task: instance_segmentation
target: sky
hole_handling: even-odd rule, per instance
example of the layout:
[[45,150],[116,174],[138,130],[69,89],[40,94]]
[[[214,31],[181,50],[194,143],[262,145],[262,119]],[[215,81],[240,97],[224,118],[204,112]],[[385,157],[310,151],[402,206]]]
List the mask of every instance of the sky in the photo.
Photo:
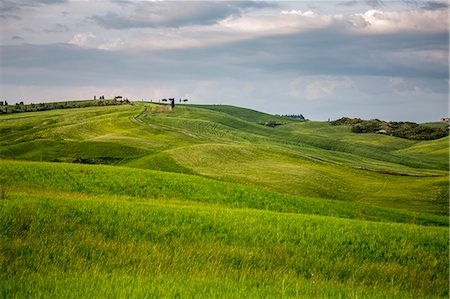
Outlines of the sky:
[[385,1],[377,0],[355,1],[152,1],[106,0],[99,1],[79,0],[1,0],[0,5],[0,100],[6,100],[9,104],[84,99],[102,95],[109,97],[120,95],[133,100],[156,100],[164,98],[188,98],[190,103],[236,105],[274,114],[301,114],[312,120],[336,119],[344,116],[397,121],[433,122],[449,115],[449,2],[440,0],[426,1]]

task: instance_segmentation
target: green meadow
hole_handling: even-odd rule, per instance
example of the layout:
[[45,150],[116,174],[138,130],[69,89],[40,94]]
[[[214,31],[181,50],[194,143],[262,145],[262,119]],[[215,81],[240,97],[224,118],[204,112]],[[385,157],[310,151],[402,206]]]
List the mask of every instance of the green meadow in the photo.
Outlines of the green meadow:
[[[380,134],[354,134],[349,126],[332,126],[327,122],[303,122],[237,107],[217,105],[177,105],[172,112],[167,105],[137,102],[125,105],[52,110],[0,115],[0,298],[11,298],[185,297],[228,298],[449,298],[449,137],[428,141],[409,140]],[[275,128],[265,123],[278,123]]]

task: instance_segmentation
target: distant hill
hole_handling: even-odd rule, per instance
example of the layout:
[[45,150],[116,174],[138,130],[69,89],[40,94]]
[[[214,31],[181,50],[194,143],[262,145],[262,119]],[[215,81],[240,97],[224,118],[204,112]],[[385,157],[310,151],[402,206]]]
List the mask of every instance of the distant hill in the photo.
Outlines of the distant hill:
[[379,119],[364,120],[357,118],[347,118],[345,117],[331,122],[332,125],[350,125],[353,133],[375,133],[386,134],[402,138],[414,140],[429,140],[438,139],[449,135],[449,130],[448,125],[438,125],[439,123],[418,124],[411,122],[389,122],[378,120]]
[[[392,198],[390,193],[377,192],[375,196],[362,195],[377,189],[387,178],[411,182],[411,192],[419,187],[413,181],[425,182],[421,177],[429,177],[430,182],[439,181],[443,171],[448,169],[448,145],[444,142],[432,146],[439,155],[430,155],[426,152],[411,149],[425,146],[431,142],[406,140],[389,136],[352,134],[348,128],[332,126],[325,122],[304,122],[237,107],[218,105],[177,105],[174,111],[162,108],[170,106],[147,103],[134,103],[134,105],[126,105],[45,111],[35,114],[2,115],[0,157],[8,159],[118,165],[202,175],[222,180],[250,184],[256,187],[296,195],[352,200],[363,197],[367,201],[378,201],[384,198]],[[400,200],[413,200],[411,194],[406,190],[396,195]],[[270,121],[283,123],[275,128],[261,125]],[[382,173],[399,173],[396,177]],[[331,184],[321,184],[322,178]],[[355,186],[353,181],[361,181]]]

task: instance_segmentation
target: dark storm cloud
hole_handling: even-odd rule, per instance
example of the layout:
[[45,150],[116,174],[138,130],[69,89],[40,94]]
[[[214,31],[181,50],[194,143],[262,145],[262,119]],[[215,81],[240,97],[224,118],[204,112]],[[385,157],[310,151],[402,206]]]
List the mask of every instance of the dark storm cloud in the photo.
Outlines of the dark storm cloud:
[[234,16],[239,16],[245,11],[249,9],[255,9],[276,6],[273,3],[249,1],[186,1],[180,2],[174,1],[152,2],[143,2],[131,3],[127,1],[119,1],[118,3],[122,5],[134,6],[134,13],[128,16],[124,16],[113,12],[109,12],[104,15],[95,15],[89,18],[95,21],[98,25],[108,29],[126,29],[133,28],[178,27],[190,25],[209,25],[214,24],[221,20]]

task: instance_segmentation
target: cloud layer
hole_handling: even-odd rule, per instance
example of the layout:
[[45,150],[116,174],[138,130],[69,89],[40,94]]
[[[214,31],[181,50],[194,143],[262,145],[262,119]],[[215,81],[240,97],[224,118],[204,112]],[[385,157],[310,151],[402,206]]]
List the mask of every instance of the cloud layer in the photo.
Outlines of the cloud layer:
[[88,2],[53,0],[15,1],[6,0],[0,7],[2,26],[0,56],[2,97],[10,102],[21,100],[30,101],[65,98],[98,91],[121,92],[137,99],[173,96],[188,97],[199,103],[207,102],[237,104],[274,113],[302,113],[311,118],[324,119],[347,115],[395,119],[432,120],[439,118],[448,108],[449,67],[448,62],[448,3],[439,1],[417,2],[346,1],[340,2],[317,1],[313,2],[212,1],[173,2],[169,1],[130,1],[124,0]]
[[246,10],[274,6],[265,2],[243,1],[189,1],[181,3],[174,1],[153,1],[151,2],[118,2],[131,7],[132,12],[126,15],[122,15],[114,12],[109,12],[104,15],[95,15],[90,18],[96,22],[99,26],[109,29],[117,29],[171,27],[180,27],[194,25],[212,25],[224,19],[241,16]]

